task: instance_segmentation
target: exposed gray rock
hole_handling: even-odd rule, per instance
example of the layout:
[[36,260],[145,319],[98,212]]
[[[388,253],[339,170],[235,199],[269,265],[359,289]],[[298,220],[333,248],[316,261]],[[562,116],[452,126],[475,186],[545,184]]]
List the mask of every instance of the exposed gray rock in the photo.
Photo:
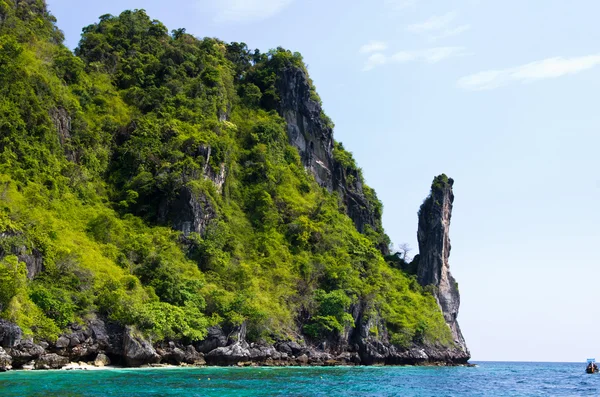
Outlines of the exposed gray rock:
[[[160,222],[168,224],[174,229],[182,232],[186,236],[193,232],[203,235],[209,224],[217,215],[213,200],[207,192],[188,184],[181,187],[175,199],[167,198],[160,204],[158,211],[158,218]],[[208,145],[200,145],[199,147],[187,149],[189,153],[195,156],[204,158],[204,166],[201,175],[198,171],[185,176],[190,179],[195,179],[204,178],[211,181],[219,194],[222,193],[222,189],[226,179],[226,167],[224,163],[221,163],[217,170],[212,168],[211,163],[212,148]]]
[[161,358],[157,353],[151,343],[143,338],[142,336],[136,334],[135,330],[129,326],[125,328],[125,332],[123,336],[123,352],[122,354],[126,365],[132,367],[136,367],[149,364],[158,363]]
[[4,349],[0,346],[0,372],[4,372],[12,369],[12,357],[6,353]]
[[62,349],[68,347],[70,344],[70,340],[69,338],[65,336],[62,336],[58,338],[55,344],[56,347],[60,349]]
[[75,150],[71,148],[69,144],[71,140],[71,133],[72,129],[71,124],[71,118],[67,110],[61,107],[57,107],[50,110],[49,115],[52,120],[57,131],[59,140],[62,147],[68,160],[74,162],[77,160],[77,155]]
[[296,67],[288,67],[280,72],[278,78],[278,89],[281,100],[279,111],[287,124],[287,132],[290,143],[297,148],[305,167],[312,173],[319,184],[330,191],[334,191],[333,176],[333,129],[322,116],[322,111],[320,103],[312,98],[310,85],[307,74],[301,69]]
[[4,244],[8,249],[6,252],[0,247],[0,258],[10,254],[17,256],[19,262],[22,262],[26,264],[28,278],[32,279],[44,269],[43,255],[39,249],[27,247],[30,245],[24,237],[22,233],[9,231],[0,232],[0,241],[4,239]]
[[166,209],[162,209],[160,219],[170,222],[173,229],[180,231],[186,236],[193,232],[203,235],[210,221],[216,217],[216,212],[213,204],[209,196],[204,192],[198,191],[188,186],[184,186],[179,191],[177,198],[173,201],[166,205]]
[[44,264],[43,257],[41,252],[34,247],[30,252],[25,251],[19,254],[18,257],[19,261],[25,263],[27,268],[27,276],[30,280],[36,277],[40,273],[44,270]]
[[66,109],[60,107],[58,108],[54,108],[50,110],[50,116],[54,124],[59,136],[60,143],[64,146],[71,138],[71,119]]
[[200,342],[195,346],[197,351],[205,354],[217,348],[227,346],[228,342],[228,339],[224,332],[222,328],[217,326],[213,326],[208,328],[208,334],[204,341]]
[[309,363],[309,358],[305,353],[297,358],[297,361],[301,364],[305,365]]
[[450,272],[448,260],[451,248],[449,232],[454,196],[452,188],[454,181],[443,174],[434,179],[430,195],[420,207],[418,233],[419,253],[417,275],[419,283],[424,286],[431,285],[435,286],[435,296],[442,311],[446,322],[450,328],[456,344],[463,352],[466,359],[471,357],[457,321],[458,312],[460,303],[460,297],[457,284]]
[[251,354],[249,349],[245,343],[235,343],[235,344],[224,347],[217,348],[208,353],[205,357],[206,362],[210,365],[235,365],[241,362],[247,362],[251,360]]
[[245,344],[247,331],[247,326],[246,322],[244,322],[240,325],[232,328],[229,333],[228,338],[228,344],[243,343]]
[[81,338],[76,334],[71,334],[69,338],[69,345],[70,347],[74,347],[79,345],[83,342],[82,341],[81,339],[85,340],[85,338]]
[[193,347],[194,346],[188,345],[185,350],[185,356],[183,361],[188,364],[195,365],[205,365],[206,363],[205,359],[203,354],[196,351],[197,350]]
[[298,356],[304,353],[308,350],[304,347],[295,342],[291,341],[287,341],[285,342],[281,342],[277,344],[276,345],[277,350],[280,352],[285,353],[289,355],[293,355]]
[[222,193],[222,189],[225,182],[226,176],[226,168],[224,163],[222,163],[217,171],[213,170],[210,164],[210,162],[212,151],[212,147],[209,145],[201,145],[198,149],[196,155],[204,157],[203,176],[212,181],[216,188],[217,192]]
[[0,319],[0,346],[6,348],[11,348],[20,343],[22,336],[22,330],[17,325],[5,320]]
[[[301,68],[289,65],[278,73],[277,87],[280,99],[278,111],[287,123],[287,133],[290,144],[297,148],[304,166],[315,178],[319,185],[326,188],[331,192],[335,191],[339,192],[347,214],[353,221],[358,231],[364,232],[367,225],[374,230],[382,232],[381,217],[381,208],[372,204],[367,198],[363,189],[361,178],[357,169],[349,169],[335,160],[334,155],[334,142],[332,125],[323,112],[321,105],[311,91],[311,85],[305,71]],[[378,247],[384,254],[388,254],[388,248],[386,243],[382,242]]]
[[13,366],[18,368],[31,361],[36,360],[47,352],[42,347],[34,343],[32,339],[20,340],[19,344],[14,345],[12,348],[6,349],[7,353],[13,358]]
[[46,354],[39,357],[35,362],[35,369],[59,369],[63,367],[69,363],[69,359],[66,357],[60,356],[54,353]]
[[161,358],[161,362],[170,363],[168,364],[178,365],[185,362],[186,354],[184,351],[173,342],[172,341],[167,344],[162,344],[156,348],[157,353]]
[[92,339],[93,338],[102,350],[108,347],[110,343],[110,339],[104,321],[99,319],[95,319],[89,322],[89,329],[91,332]]

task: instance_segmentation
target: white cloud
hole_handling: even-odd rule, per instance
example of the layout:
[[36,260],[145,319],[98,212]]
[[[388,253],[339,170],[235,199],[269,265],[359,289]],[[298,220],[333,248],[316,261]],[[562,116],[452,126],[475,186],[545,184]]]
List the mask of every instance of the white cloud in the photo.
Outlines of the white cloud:
[[423,62],[431,64],[437,63],[448,58],[458,56],[465,55],[465,51],[464,47],[437,47],[428,49],[409,51],[401,51],[389,56],[379,53],[371,55],[367,60],[363,69],[365,71],[371,70],[380,65],[395,63],[399,64],[411,62]]
[[243,22],[258,21],[267,19],[277,14],[294,1],[292,0],[220,0],[212,3],[218,13],[215,17],[215,22]]
[[433,41],[440,40],[446,38],[455,36],[467,31],[471,29],[471,25],[467,24],[464,24],[454,28],[448,29],[445,30],[438,35],[434,36],[433,36],[429,39]]
[[556,78],[571,74],[575,74],[592,68],[600,65],[600,54],[585,56],[568,58],[558,57],[550,58],[507,69],[485,71],[466,76],[458,80],[457,87],[467,90],[485,90],[497,88],[515,82],[528,83],[546,79]]
[[433,16],[421,23],[413,24],[407,26],[406,30],[413,33],[425,33],[433,31],[438,31],[448,27],[454,20],[458,14],[454,11],[445,14],[440,16]]
[[367,71],[371,70],[377,66],[385,64],[387,61],[387,59],[385,55],[380,53],[376,53],[371,55],[370,55],[366,62],[364,68],[362,70]]
[[398,63],[403,63],[410,62],[416,60],[417,56],[417,52],[413,51],[400,51],[402,52],[398,52],[391,56],[391,61]]
[[362,46],[361,47],[359,51],[361,53],[367,54],[368,53],[379,52],[383,51],[387,49],[387,43],[379,41],[372,41]]

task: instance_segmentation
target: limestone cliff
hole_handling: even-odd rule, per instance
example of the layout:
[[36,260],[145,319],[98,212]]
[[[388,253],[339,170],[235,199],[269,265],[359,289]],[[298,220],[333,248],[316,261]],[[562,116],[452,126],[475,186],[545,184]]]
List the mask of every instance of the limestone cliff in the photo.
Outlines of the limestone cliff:
[[[200,189],[192,183],[180,187],[175,198],[166,197],[160,204],[158,214],[158,218],[161,223],[169,225],[175,230],[181,231],[186,236],[193,232],[203,235],[207,229],[208,225],[217,215],[217,211],[213,201],[205,189]],[[226,177],[226,167],[224,163],[221,163],[216,172],[210,164],[212,148],[207,145],[200,145],[194,152],[195,156],[204,158],[204,167],[202,171],[202,175],[193,174],[188,176],[191,181],[200,178],[212,182],[212,183],[217,194],[221,194]]]
[[434,179],[430,194],[422,205],[419,211],[418,236],[419,251],[417,273],[418,282],[423,286],[434,286],[435,296],[444,316],[445,320],[452,332],[455,342],[467,356],[469,352],[457,321],[460,299],[458,285],[449,270],[449,257],[451,248],[449,232],[454,196],[452,188],[454,181],[443,174]]
[[[317,182],[331,192],[337,191],[346,210],[347,215],[352,219],[356,227],[363,234],[366,225],[374,230],[383,234],[383,228],[381,222],[382,209],[372,199],[370,201],[363,185],[362,177],[358,170],[346,167],[335,159],[334,154],[335,146],[332,123],[323,112],[320,102],[311,88],[311,83],[305,71],[301,68],[289,65],[278,73],[277,88],[280,100],[278,111],[287,123],[287,133],[290,144],[297,148],[306,169],[313,174]],[[386,255],[388,248],[386,243],[380,243],[378,248]]]
[[334,166],[333,155],[334,141],[332,128],[322,116],[322,109],[317,100],[311,97],[311,92],[308,78],[302,69],[295,67],[289,67],[282,70],[279,75],[278,86],[280,101],[279,113],[285,120],[287,124],[287,132],[290,143],[298,149],[305,167],[312,173],[319,184],[331,191],[337,188],[333,178],[333,170]]

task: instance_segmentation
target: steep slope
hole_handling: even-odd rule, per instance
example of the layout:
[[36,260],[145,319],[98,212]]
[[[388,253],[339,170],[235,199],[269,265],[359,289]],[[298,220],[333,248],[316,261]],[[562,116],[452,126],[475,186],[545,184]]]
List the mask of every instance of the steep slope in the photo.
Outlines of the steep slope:
[[444,315],[445,320],[451,330],[456,345],[462,349],[466,356],[470,356],[465,341],[457,321],[460,299],[458,285],[449,270],[449,259],[451,247],[449,235],[449,230],[454,199],[452,188],[454,181],[443,174],[434,179],[430,195],[422,205],[419,211],[418,237],[419,247],[419,252],[417,276],[420,284],[425,287],[430,285],[435,287],[434,295]]
[[298,149],[305,168],[313,174],[317,182],[331,192],[335,191],[339,194],[347,215],[351,218],[359,232],[373,234],[378,247],[384,254],[388,254],[389,238],[384,234],[381,222],[382,207],[373,190],[366,186],[361,173],[354,162],[350,154],[346,152],[341,144],[333,140],[333,123],[323,112],[320,101],[304,68],[291,66],[279,69],[277,75],[277,88],[280,99],[278,110],[287,123],[287,132],[290,143]]
[[19,367],[33,360],[39,368],[62,366],[63,359],[105,362],[105,357],[131,366],[157,362],[231,364],[249,361],[274,364],[377,363],[465,362],[445,353],[456,346],[434,296],[421,288],[414,278],[384,262],[388,240],[381,226],[382,205],[364,180],[350,153],[333,140],[333,125],[324,113],[300,55],[280,48],[267,53],[251,52],[243,43],[226,44],[213,38],[198,39],[179,29],[169,34],[165,26],[138,10],[102,16],[98,23],[85,28],[75,55],[62,45],[62,38],[43,0],[0,0],[0,318],[0,365]]

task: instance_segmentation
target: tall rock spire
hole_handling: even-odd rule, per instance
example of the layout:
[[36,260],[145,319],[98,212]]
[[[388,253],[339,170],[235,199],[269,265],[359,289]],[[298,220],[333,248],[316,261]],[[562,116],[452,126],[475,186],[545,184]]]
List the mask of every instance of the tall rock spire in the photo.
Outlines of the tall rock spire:
[[418,230],[419,258],[417,272],[418,281],[423,286],[431,285],[435,286],[435,296],[444,316],[446,322],[450,328],[457,346],[469,356],[469,352],[457,321],[460,299],[458,285],[449,270],[449,257],[451,248],[449,232],[454,196],[452,188],[454,181],[443,174],[436,177],[432,183],[431,192],[420,208]]

